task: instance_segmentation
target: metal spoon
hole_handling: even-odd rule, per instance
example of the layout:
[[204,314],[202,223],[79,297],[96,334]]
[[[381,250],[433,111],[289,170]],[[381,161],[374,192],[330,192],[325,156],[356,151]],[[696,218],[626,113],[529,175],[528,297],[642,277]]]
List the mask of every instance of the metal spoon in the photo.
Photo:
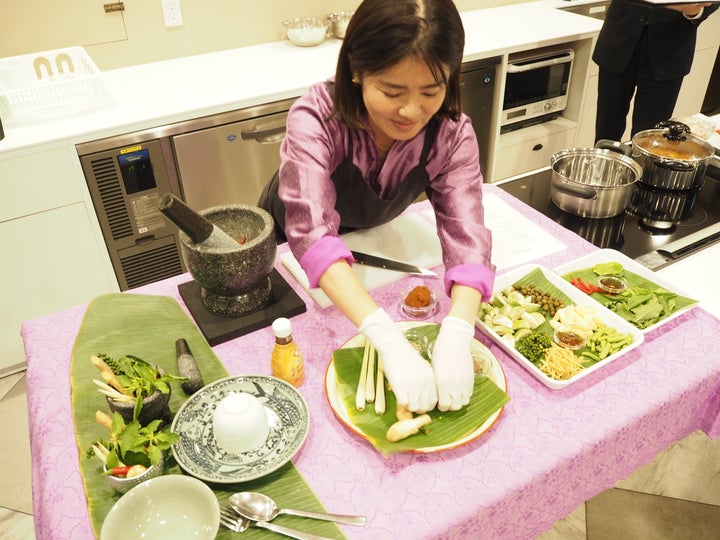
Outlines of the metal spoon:
[[255,492],[240,492],[232,495],[229,501],[233,508],[241,515],[252,520],[262,522],[266,522],[270,521],[281,514],[285,514],[355,525],[364,525],[366,520],[364,516],[341,515],[290,509],[282,509],[278,507],[274,500],[263,494]]

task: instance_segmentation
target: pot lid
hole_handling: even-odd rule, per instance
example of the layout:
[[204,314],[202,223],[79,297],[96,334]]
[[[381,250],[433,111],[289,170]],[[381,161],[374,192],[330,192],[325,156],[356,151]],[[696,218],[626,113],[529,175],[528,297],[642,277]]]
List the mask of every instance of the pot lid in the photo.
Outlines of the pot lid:
[[657,124],[655,129],[644,130],[632,137],[632,145],[655,157],[677,161],[702,161],[714,155],[714,147],[709,143],[692,135],[689,127],[681,122],[671,121],[664,121]]

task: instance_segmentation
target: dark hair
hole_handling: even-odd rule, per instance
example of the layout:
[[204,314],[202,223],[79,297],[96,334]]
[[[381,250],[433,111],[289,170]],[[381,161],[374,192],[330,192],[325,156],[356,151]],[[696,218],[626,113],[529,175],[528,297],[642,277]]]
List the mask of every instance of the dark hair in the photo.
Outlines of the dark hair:
[[[364,0],[359,6],[350,21],[339,53],[335,78],[335,96],[332,114],[352,128],[363,128],[362,116],[365,112],[361,86],[353,83],[353,73],[362,76],[383,71],[412,56],[416,56],[426,62],[436,81],[446,84],[446,97],[436,116],[458,119],[461,113],[460,74],[465,37],[461,19],[453,0]],[[450,69],[447,77],[444,69]]]

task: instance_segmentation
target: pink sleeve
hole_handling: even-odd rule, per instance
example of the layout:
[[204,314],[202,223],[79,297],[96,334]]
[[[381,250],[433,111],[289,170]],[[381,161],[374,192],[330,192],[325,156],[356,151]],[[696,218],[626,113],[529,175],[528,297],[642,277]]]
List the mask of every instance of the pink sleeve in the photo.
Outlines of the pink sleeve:
[[320,278],[330,265],[339,260],[345,259],[351,267],[354,261],[349,249],[344,243],[341,238],[333,236],[325,236],[310,246],[299,261],[301,266],[307,274],[310,286],[313,288],[317,287]]

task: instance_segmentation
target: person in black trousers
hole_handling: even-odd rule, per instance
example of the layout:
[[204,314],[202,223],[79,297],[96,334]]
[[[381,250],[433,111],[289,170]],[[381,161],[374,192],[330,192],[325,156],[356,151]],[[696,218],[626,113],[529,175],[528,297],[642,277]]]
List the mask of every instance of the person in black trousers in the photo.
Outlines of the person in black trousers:
[[593,59],[599,67],[597,110],[595,140],[606,139],[620,141],[626,127],[626,120],[633,94],[635,99],[632,117],[631,134],[654,127],[657,122],[671,118],[684,76],[689,72],[693,61],[698,24],[707,18],[719,6],[708,3],[676,4],[660,6],[636,0],[611,0],[593,54]]

